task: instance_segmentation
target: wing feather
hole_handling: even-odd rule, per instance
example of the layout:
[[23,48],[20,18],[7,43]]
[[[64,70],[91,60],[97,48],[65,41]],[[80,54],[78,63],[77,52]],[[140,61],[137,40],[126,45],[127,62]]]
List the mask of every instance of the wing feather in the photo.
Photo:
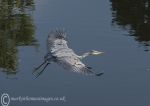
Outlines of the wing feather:
[[81,62],[80,59],[76,58],[78,57],[70,56],[64,56],[66,57],[61,57],[57,58],[57,63],[62,66],[66,69],[68,70],[72,70],[74,72],[81,73],[87,75],[91,75],[95,73],[92,71],[87,67],[86,66],[86,65]]
[[48,51],[52,56],[56,58],[55,61],[57,63],[65,68],[65,69],[75,71],[73,72],[83,73],[81,74],[91,75],[93,74],[98,76],[102,75],[102,73],[98,74],[96,74],[92,71],[83,63],[81,61],[78,57],[74,52],[73,50],[68,47],[66,39],[66,33],[63,32],[65,31],[57,30],[55,31],[51,31],[49,34],[47,42]]
[[51,31],[48,36],[47,43],[47,47],[48,51],[52,53],[58,51],[63,48],[68,48],[67,42],[66,39],[66,33],[62,30],[58,30],[54,31]]

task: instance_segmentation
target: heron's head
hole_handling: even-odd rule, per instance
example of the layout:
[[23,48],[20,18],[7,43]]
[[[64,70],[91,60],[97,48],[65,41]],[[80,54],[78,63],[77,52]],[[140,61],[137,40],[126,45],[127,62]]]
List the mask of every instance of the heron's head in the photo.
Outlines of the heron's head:
[[95,51],[97,50],[92,50],[92,52],[91,50],[89,54],[92,55],[99,55],[104,53],[105,52]]

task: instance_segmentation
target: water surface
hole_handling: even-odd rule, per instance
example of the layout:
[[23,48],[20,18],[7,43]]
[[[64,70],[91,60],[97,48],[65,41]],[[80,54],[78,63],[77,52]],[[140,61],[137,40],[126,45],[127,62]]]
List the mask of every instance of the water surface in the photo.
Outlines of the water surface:
[[[10,102],[10,105],[20,106],[21,105],[49,105],[58,106],[62,105],[67,106],[72,106],[83,105],[89,106],[93,105],[110,106],[146,106],[150,105],[149,99],[150,97],[150,87],[149,83],[150,79],[150,62],[149,41],[150,43],[149,34],[150,36],[149,27],[150,22],[149,19],[149,2],[148,0],[144,2],[141,0],[138,3],[133,0],[123,0],[122,2],[118,0],[112,0],[108,1],[104,0],[49,0],[27,0],[14,3],[9,2],[6,0],[5,2],[1,1],[0,4],[0,48],[1,46],[0,54],[0,93],[7,93],[11,96],[28,96],[37,97],[44,96],[42,97],[53,96],[66,96],[66,102],[47,102],[49,103],[41,102]],[[37,79],[32,75],[32,70],[41,63],[46,52],[46,39],[49,31],[56,28],[66,28],[69,45],[76,53],[81,54],[90,50],[97,50],[104,51],[105,55],[94,57],[89,57],[84,60],[84,63],[92,67],[94,71],[98,72],[100,71],[104,71],[104,75],[100,77],[89,77],[68,71],[67,71],[55,64],[48,66],[44,73]]]

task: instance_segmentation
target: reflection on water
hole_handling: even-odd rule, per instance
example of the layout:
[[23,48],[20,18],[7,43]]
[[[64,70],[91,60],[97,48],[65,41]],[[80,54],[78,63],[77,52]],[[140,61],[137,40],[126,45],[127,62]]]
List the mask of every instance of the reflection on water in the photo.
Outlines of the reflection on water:
[[146,47],[146,50],[144,51],[148,51],[148,46],[150,46],[150,1],[148,0],[110,0],[112,4],[112,11],[113,19],[112,21],[113,25],[117,25],[124,29],[127,29],[129,31],[129,35],[132,36],[134,36],[136,40],[140,42],[140,43]]
[[17,46],[31,45],[35,45],[37,43],[35,43],[36,41],[33,35],[34,35],[34,27],[32,19],[30,12],[34,10],[33,0],[0,0],[0,70],[7,73],[8,74],[14,74],[16,73],[17,65]]

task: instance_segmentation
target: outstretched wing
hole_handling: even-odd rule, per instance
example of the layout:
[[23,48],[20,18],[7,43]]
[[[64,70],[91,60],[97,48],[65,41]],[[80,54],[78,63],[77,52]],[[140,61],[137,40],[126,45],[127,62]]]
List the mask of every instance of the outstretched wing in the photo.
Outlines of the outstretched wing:
[[57,58],[57,63],[65,68],[65,69],[70,70],[75,72],[80,73],[87,75],[91,75],[95,74],[96,75],[93,71],[90,70],[90,68],[86,67],[86,65],[81,62],[80,59],[76,58],[78,57],[72,56],[64,56],[66,57],[61,57]]
[[66,33],[62,30],[57,30],[53,31],[54,30],[50,31],[49,36],[48,34],[47,45],[48,52],[54,52],[59,50],[60,49],[64,48],[68,48],[66,37]]
[[57,31],[51,31],[49,34],[47,42],[48,44],[47,43],[48,48],[48,52],[50,53],[52,57],[55,57],[55,62],[62,66],[66,69],[71,70],[75,72],[76,72],[88,75],[90,74],[91,75],[93,74],[99,76],[103,74],[104,73],[96,74],[92,71],[91,72],[90,68],[86,67],[86,65],[82,63],[78,57],[74,52],[73,50],[68,47],[66,39],[66,33],[64,31],[60,30],[55,30]]

